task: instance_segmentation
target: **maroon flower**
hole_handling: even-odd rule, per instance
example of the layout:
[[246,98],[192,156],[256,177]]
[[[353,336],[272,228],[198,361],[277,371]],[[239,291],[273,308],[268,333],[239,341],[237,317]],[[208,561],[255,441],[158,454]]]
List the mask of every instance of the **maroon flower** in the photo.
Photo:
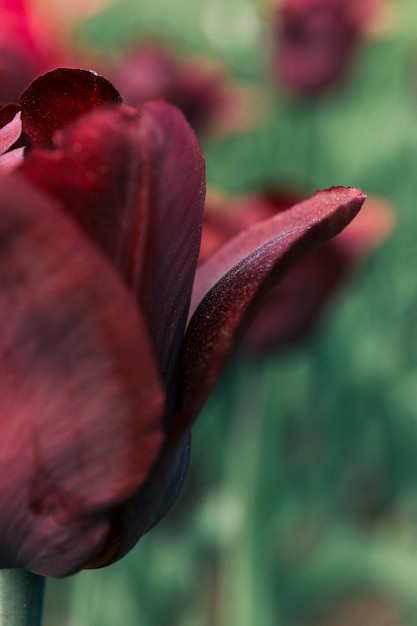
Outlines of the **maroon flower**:
[[[371,197],[356,219],[336,237],[314,250],[299,262],[275,288],[270,291],[245,337],[244,348],[254,354],[261,354],[286,347],[303,340],[311,333],[324,309],[363,258],[386,238],[393,228],[394,214],[389,205],[381,199]],[[266,220],[277,214],[287,210],[301,199],[301,194],[281,189],[276,189],[231,199],[214,193],[208,195],[205,211],[200,259],[201,264],[216,249],[238,233],[262,220]]]
[[90,72],[59,69],[38,79],[22,97],[22,121],[29,143],[22,166],[15,172],[0,175],[0,313],[4,330],[0,338],[0,568],[18,567],[53,576],[64,576],[84,567],[102,566],[123,556],[168,510],[183,484],[189,453],[189,429],[235,345],[254,314],[262,297],[304,253],[341,230],[356,214],[365,198],[359,190],[341,187],[323,191],[285,213],[250,228],[220,248],[196,270],[201,234],[204,193],[204,165],[196,137],[179,111],[164,102],[147,102],[137,110],[120,103],[111,85]]
[[146,42],[136,46],[116,63],[110,73],[113,81],[128,104],[137,105],[146,100],[162,98],[180,109],[196,132],[221,134],[232,131],[239,131],[251,125],[254,117],[251,107],[255,98],[255,93],[238,86],[231,81],[224,68],[206,59],[183,55],[168,45]]
[[313,95],[321,92],[326,88],[336,85],[346,76],[359,43],[362,39],[369,22],[374,16],[379,0],[284,0],[273,5],[273,25],[275,38],[272,63],[273,71],[279,84],[296,94],[303,95]]
[[49,21],[48,17],[35,0],[0,0],[0,104],[10,102],[17,102],[20,94],[36,76],[62,63],[69,63],[69,56],[61,42],[61,36]]

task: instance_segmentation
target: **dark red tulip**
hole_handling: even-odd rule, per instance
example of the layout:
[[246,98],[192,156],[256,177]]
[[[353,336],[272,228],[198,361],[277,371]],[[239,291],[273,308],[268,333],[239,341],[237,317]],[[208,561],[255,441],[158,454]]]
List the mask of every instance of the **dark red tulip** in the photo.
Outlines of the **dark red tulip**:
[[[300,261],[274,289],[270,291],[245,337],[244,348],[254,354],[262,354],[293,345],[305,339],[314,329],[323,310],[363,259],[368,254],[386,238],[393,228],[393,211],[384,200],[371,197],[356,219],[336,237],[314,250]],[[283,189],[276,189],[234,198],[227,198],[218,194],[209,194],[206,204],[200,260],[200,264],[220,246],[241,231],[249,228],[261,220],[266,220],[277,214],[287,210],[301,199],[301,194]]]
[[279,84],[293,93],[304,96],[319,94],[325,89],[337,85],[344,79],[350,68],[359,43],[363,38],[366,28],[376,12],[379,4],[378,0],[285,0],[274,3],[272,16],[274,43],[272,65],[272,70]]
[[[302,255],[341,230],[357,213],[365,197],[358,189],[340,187],[321,192],[286,212],[240,233],[197,268],[202,225],[205,180],[204,164],[196,137],[180,111],[164,102],[147,102],[137,109],[121,104],[101,78],[81,71],[58,70],[39,79],[22,98],[22,127],[28,131],[28,145],[21,168],[0,176],[0,313],[4,330],[0,338],[0,567],[18,567],[53,576],[65,576],[81,568],[103,566],[121,557],[165,514],[180,491],[187,469],[190,427],[230,355],[266,293]],[[66,101],[54,85],[66,78]]]

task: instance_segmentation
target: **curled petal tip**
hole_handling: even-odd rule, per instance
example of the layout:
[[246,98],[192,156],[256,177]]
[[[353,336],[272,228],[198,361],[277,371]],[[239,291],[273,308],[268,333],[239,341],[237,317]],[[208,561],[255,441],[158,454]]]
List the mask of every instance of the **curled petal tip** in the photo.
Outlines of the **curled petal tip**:
[[53,133],[75,118],[101,104],[108,103],[121,103],[122,99],[115,87],[105,78],[90,70],[65,68],[58,68],[38,77],[23,93],[20,98],[20,102],[22,109],[22,122],[24,132],[36,143],[47,143],[51,141]]

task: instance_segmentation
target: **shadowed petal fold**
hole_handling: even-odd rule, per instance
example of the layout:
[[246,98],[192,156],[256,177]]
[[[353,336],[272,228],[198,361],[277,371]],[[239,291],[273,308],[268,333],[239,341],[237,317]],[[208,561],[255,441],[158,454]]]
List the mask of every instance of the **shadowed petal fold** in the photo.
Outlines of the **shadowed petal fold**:
[[61,201],[68,212],[76,218],[91,239],[97,242],[135,293],[146,318],[156,357],[168,386],[183,335],[200,244],[205,186],[205,170],[200,148],[193,132],[179,110],[163,102],[147,102],[137,111],[131,107],[117,106],[103,108],[80,117],[54,136],[55,151],[34,149],[25,162],[25,174],[37,185]]
[[159,451],[162,437],[162,391],[143,322],[133,300],[121,284],[115,272],[72,222],[60,212],[60,207],[17,176],[0,177],[0,278],[1,284],[0,315],[4,332],[0,336],[0,534],[0,568],[20,567],[46,575],[63,576],[76,571],[102,549],[106,542],[113,511],[144,483]]
[[359,189],[335,187],[327,190],[317,192],[313,197],[270,219],[255,225],[237,236],[219,249],[200,266],[197,271],[190,314],[191,318],[184,341],[182,368],[184,409],[181,417],[173,427],[179,435],[186,430],[201,407],[224,365],[268,293],[302,256],[342,230],[358,212],[366,196]]

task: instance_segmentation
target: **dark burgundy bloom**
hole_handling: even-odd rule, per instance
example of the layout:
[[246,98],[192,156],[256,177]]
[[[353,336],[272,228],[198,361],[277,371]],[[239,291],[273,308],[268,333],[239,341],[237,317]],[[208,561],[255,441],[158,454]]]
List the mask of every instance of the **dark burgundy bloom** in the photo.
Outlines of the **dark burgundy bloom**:
[[377,8],[378,0],[284,0],[274,5],[272,18],[275,38],[273,51],[272,68],[279,84],[296,94],[303,95],[313,95],[321,92],[326,88],[336,85],[346,76],[359,43],[362,39],[367,26]]
[[205,180],[204,164],[196,137],[179,110],[163,102],[146,102],[138,110],[119,103],[110,85],[88,71],[58,70],[38,79],[22,97],[22,123],[29,139],[22,167],[0,176],[0,313],[4,330],[0,338],[0,568],[18,567],[53,576],[64,576],[84,567],[103,566],[123,556],[167,511],[178,494],[185,476],[189,452],[189,429],[223,367],[255,313],[263,296],[303,254],[341,230],[357,213],[365,197],[359,190],[341,187],[321,192],[290,210],[235,236],[197,268],[202,224]]
[[127,103],[137,105],[145,100],[162,98],[180,109],[196,132],[211,132],[220,133],[241,130],[251,124],[253,115],[249,110],[255,95],[232,83],[224,68],[205,59],[181,54],[168,45],[147,42],[138,45],[120,59],[111,72],[112,79]]
[[45,13],[37,4],[35,0],[0,0],[0,103],[17,102],[20,94],[36,76],[60,64],[69,62],[68,56],[61,43],[59,34],[54,30]]
[[[336,237],[314,250],[300,261],[275,288],[270,291],[245,337],[244,348],[255,354],[263,353],[289,346],[305,339],[315,327],[321,314],[328,303],[364,257],[384,240],[393,228],[394,214],[389,205],[381,199],[371,197],[355,220]],[[276,189],[231,199],[218,194],[209,194],[206,204],[200,259],[200,264],[216,249],[238,233],[261,221],[287,210],[301,199],[301,194],[283,189]]]

